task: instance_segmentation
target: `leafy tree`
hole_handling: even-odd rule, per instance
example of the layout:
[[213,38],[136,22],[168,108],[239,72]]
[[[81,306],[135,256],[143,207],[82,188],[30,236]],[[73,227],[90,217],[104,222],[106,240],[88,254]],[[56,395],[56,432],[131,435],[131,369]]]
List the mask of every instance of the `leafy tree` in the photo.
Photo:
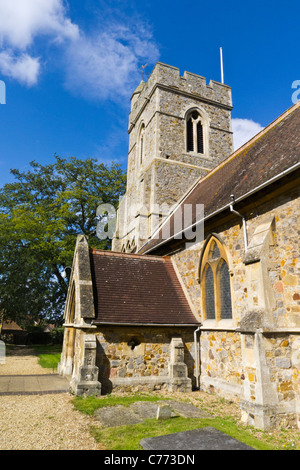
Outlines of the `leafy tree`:
[[77,234],[85,233],[91,246],[102,249],[110,249],[110,240],[99,240],[96,235],[96,226],[99,221],[96,212],[98,206],[106,202],[117,208],[120,197],[125,191],[126,175],[118,164],[112,164],[110,168],[94,159],[83,160],[73,157],[65,159],[55,155],[55,163],[44,166],[34,161],[30,163],[31,169],[26,172],[11,170],[15,178],[15,182],[6,184],[0,191],[0,309],[6,318],[23,323],[28,319],[32,320],[46,318],[51,321],[58,321],[61,317],[67,290],[67,283],[61,274],[64,268],[72,263]]

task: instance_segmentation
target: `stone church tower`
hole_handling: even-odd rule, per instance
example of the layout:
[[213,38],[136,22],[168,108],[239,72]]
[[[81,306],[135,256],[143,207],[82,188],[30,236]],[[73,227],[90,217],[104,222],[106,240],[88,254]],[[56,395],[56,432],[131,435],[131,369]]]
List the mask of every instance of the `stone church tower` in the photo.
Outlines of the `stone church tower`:
[[198,179],[204,176],[233,152],[233,138],[231,126],[231,113],[232,107],[231,88],[226,85],[213,81],[207,85],[204,77],[187,72],[181,77],[179,69],[157,62],[146,84],[143,80],[131,96],[131,111],[129,115],[129,142],[127,191],[120,203],[117,218],[117,225],[112,247],[113,251],[135,252],[146,243],[159,223],[172,207]]

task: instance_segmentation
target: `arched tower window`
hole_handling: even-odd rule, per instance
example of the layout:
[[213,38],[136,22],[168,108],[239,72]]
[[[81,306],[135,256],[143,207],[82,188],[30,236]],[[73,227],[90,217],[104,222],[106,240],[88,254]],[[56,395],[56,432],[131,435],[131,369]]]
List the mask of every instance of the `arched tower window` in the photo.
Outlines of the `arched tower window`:
[[139,153],[138,158],[139,163],[140,165],[143,163],[145,147],[145,127],[144,123],[143,123],[140,129],[139,136],[138,153]]
[[195,110],[188,114],[186,122],[186,151],[195,153],[204,154],[204,139],[203,124],[202,119],[198,111]]
[[228,264],[228,260],[225,248],[218,238],[211,236],[205,246],[202,255],[199,275],[201,286],[202,308],[204,320],[213,320],[217,321],[224,320],[228,320],[232,319],[232,308],[231,291],[230,274]]

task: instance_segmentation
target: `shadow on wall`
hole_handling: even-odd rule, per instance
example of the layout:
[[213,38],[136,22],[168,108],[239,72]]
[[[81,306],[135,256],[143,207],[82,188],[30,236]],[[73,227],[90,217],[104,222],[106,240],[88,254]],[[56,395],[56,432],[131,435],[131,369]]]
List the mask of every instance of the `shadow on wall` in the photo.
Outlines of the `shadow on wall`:
[[96,360],[96,365],[99,370],[98,380],[101,385],[101,394],[103,395],[108,394],[112,392],[113,387],[112,383],[110,379],[111,368],[110,361],[106,355],[105,350],[99,341],[97,341]]

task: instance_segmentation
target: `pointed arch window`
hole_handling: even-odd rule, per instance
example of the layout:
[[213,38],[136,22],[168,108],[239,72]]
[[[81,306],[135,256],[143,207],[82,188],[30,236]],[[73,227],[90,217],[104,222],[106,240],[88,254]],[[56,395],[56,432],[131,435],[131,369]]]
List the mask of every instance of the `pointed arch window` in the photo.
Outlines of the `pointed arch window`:
[[143,123],[140,129],[139,138],[139,150],[138,148],[139,156],[139,164],[141,165],[143,163],[145,147],[145,127],[144,123]]
[[231,287],[230,274],[227,256],[225,248],[218,238],[211,236],[204,249],[202,256],[200,268],[200,277],[203,315],[205,320],[216,320],[214,321],[228,320],[232,320],[232,310]]
[[232,319],[231,291],[230,286],[230,275],[227,263],[221,258],[221,262],[218,275],[219,281],[220,287],[219,285],[220,291],[220,315],[221,319]]
[[215,296],[214,281],[214,277],[213,272],[211,266],[207,263],[205,270],[205,274],[204,278],[205,282],[205,293],[204,297],[205,301],[205,306],[206,318],[209,319],[215,319]]
[[195,110],[188,114],[186,122],[186,151],[195,153],[204,154],[204,140],[203,125],[201,117],[198,111]]

